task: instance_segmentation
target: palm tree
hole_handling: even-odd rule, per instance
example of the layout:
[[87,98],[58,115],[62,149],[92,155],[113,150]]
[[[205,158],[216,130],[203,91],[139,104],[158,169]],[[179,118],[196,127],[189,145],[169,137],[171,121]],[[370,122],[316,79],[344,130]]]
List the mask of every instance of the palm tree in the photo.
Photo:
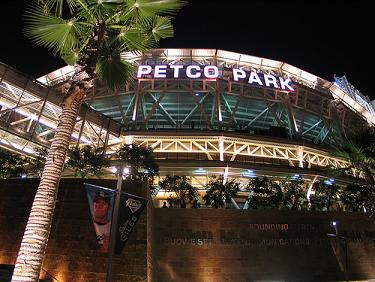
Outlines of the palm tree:
[[132,179],[141,179],[146,178],[152,181],[154,176],[158,174],[158,165],[154,159],[153,152],[152,148],[140,146],[134,143],[132,144],[125,144],[117,151],[118,159],[122,161],[124,165],[128,170],[127,175]]
[[187,176],[179,176],[177,175],[173,176],[167,175],[159,184],[162,189],[166,191],[175,193],[180,203],[181,208],[182,207],[186,207],[186,203],[190,202],[191,203],[192,203],[198,199],[197,190],[197,189],[190,184],[187,180]]
[[294,179],[286,181],[284,181],[281,185],[283,189],[283,207],[288,209],[295,210],[305,210],[308,208],[307,189],[306,183],[301,179],[299,177],[298,179]]
[[343,145],[333,152],[333,156],[341,158],[347,160],[350,164],[346,168],[334,169],[332,171],[333,175],[339,175],[345,173],[350,173],[355,169],[357,178],[361,172],[364,174],[366,181],[372,185],[375,185],[374,175],[375,163],[375,129],[372,127],[367,127],[367,128],[360,130],[357,132],[348,136]]
[[38,281],[39,274],[49,235],[57,193],[58,185],[64,165],[69,143],[79,109],[85,97],[87,90],[91,88],[95,79],[99,79],[111,88],[121,86],[132,77],[132,68],[130,63],[124,61],[121,57],[121,52],[141,52],[155,46],[160,39],[174,36],[170,16],[174,15],[185,3],[179,0],[34,0],[26,12],[26,21],[25,34],[38,45],[46,47],[75,68],[75,72],[66,83],[67,89],[62,107],[62,111],[47,158],[46,163],[30,214],[17,259],[13,276],[13,281]]
[[206,205],[210,205],[216,208],[223,207],[225,206],[226,200],[233,198],[237,194],[239,190],[239,183],[232,179],[232,180],[224,182],[223,176],[217,177],[213,176],[210,180],[206,186],[207,192],[203,197]]
[[100,176],[103,174],[102,169],[109,166],[109,160],[104,159],[102,149],[94,148],[87,145],[81,148],[77,148],[70,153],[69,159],[67,163],[67,166],[73,169],[75,173],[75,176],[79,176],[83,179],[90,175]]
[[281,207],[283,196],[282,187],[275,181],[270,180],[266,177],[260,178],[257,177],[250,180],[246,188],[249,192],[249,202],[250,208],[254,209],[263,208],[270,208],[277,209]]
[[313,183],[313,187],[314,195],[313,193],[310,197],[311,210],[323,211],[330,211],[333,207],[334,206],[338,204],[339,187],[335,184],[328,184],[324,181],[315,181],[317,182]]
[[363,185],[356,183],[349,183],[346,187],[341,193],[340,197],[346,211],[359,212],[365,212],[372,216],[375,212],[375,190],[373,185]]

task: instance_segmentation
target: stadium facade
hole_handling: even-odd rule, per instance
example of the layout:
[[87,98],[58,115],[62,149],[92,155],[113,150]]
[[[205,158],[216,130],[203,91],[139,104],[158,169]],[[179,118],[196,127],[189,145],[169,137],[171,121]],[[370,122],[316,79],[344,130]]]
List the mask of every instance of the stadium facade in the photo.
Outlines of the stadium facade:
[[[161,174],[180,174],[189,175],[194,185],[203,188],[211,174],[220,174],[246,182],[248,178],[264,175],[286,176],[301,175],[307,181],[328,177],[321,168],[329,166],[344,167],[346,162],[331,156],[331,149],[342,142],[344,136],[363,126],[375,123],[375,110],[370,100],[359,92],[343,77],[330,82],[283,62],[215,49],[156,49],[142,55],[124,54],[124,58],[134,64],[136,78],[115,92],[98,83],[90,92],[78,118],[72,138],[71,146],[86,144],[103,147],[109,156],[122,144],[133,142],[152,147],[161,167]],[[34,80],[2,64],[0,70],[0,130],[1,146],[32,155],[36,146],[47,146],[54,133],[60,111],[61,93],[66,80],[72,74],[73,68],[68,66]]]
[[[345,136],[359,128],[375,124],[375,110],[370,100],[359,92],[343,77],[328,81],[283,62],[220,50],[200,49],[155,49],[141,55],[123,54],[135,66],[135,79],[113,92],[99,82],[91,89],[77,119],[70,146],[90,145],[103,148],[109,157],[124,143],[135,143],[152,147],[160,167],[160,177],[169,174],[187,175],[193,184],[203,190],[210,175],[222,175],[226,178],[235,178],[243,184],[255,176],[294,177],[298,175],[308,182],[329,178],[325,171],[325,167],[344,167],[348,163],[331,155],[334,147],[342,143]],[[254,211],[216,209],[155,209],[149,205],[147,214],[127,250],[117,261],[116,271],[122,281],[311,281],[346,280],[343,270],[347,269],[356,280],[374,278],[374,247],[375,233],[373,221],[362,214],[348,215],[339,212],[329,213],[260,210]],[[36,80],[0,63],[0,146],[23,154],[34,155],[36,147],[48,147],[53,136],[61,110],[62,92],[74,68],[66,66]],[[96,236],[88,230],[91,225],[83,190],[67,182],[62,185],[54,226],[43,268],[61,281],[104,280],[105,259],[92,249]],[[5,242],[0,248],[1,263],[12,264],[15,258],[23,224],[27,218],[25,203],[31,201],[30,194],[25,202],[17,202],[23,212],[17,215],[10,209],[2,209],[0,233]],[[332,231],[329,223],[339,218],[346,235],[347,253],[358,260],[351,260],[350,268],[345,268],[344,251],[327,239],[327,235]],[[4,205],[13,201],[15,188],[19,195],[29,194],[20,182],[2,182],[6,188],[1,191]],[[168,195],[156,190],[154,203],[156,208]],[[240,193],[235,203],[237,208],[242,207],[247,196]],[[351,179],[343,177],[334,180],[343,185]],[[109,169],[107,176],[114,178]]]

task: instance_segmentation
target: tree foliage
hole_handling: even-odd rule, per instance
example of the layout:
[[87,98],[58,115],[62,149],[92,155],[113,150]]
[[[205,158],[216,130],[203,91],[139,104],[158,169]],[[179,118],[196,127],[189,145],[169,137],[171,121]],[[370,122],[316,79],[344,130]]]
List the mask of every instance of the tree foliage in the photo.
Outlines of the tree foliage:
[[249,196],[250,208],[255,209],[260,209],[269,208],[276,209],[281,207],[283,196],[282,188],[277,182],[273,181],[266,177],[261,178],[257,177],[250,180],[246,188],[249,192]]
[[375,131],[374,127],[366,127],[365,129],[361,129],[354,133],[348,136],[344,143],[333,152],[333,156],[341,158],[346,160],[351,164],[345,168],[333,169],[332,171],[333,175],[340,175],[344,173],[350,173],[354,170],[357,173],[353,176],[359,177],[360,172],[364,173],[365,178],[370,184],[375,185],[374,177],[375,165]]
[[239,183],[232,179],[233,180],[227,181],[224,185],[223,183],[224,179],[223,176],[218,177],[212,176],[209,182],[206,186],[207,191],[203,198],[205,200],[205,204],[215,207],[215,208],[224,207],[227,200],[233,197],[238,194],[239,188]]
[[30,159],[30,169],[33,175],[39,176],[40,178],[44,168],[44,167],[48,153],[48,149],[44,148],[40,147],[42,148],[36,147],[38,148],[34,148],[34,150],[36,153],[35,157],[32,159]]
[[20,177],[20,175],[26,172],[26,168],[25,166],[27,162],[27,159],[18,154],[13,153],[0,147],[0,178]]
[[97,149],[93,147],[89,146],[85,146],[74,150],[69,154],[69,159],[66,165],[75,171],[75,176],[79,176],[83,179],[89,176],[101,176],[103,173],[102,169],[109,166],[108,160],[104,159],[103,154],[101,149]]
[[173,28],[171,22],[171,16],[175,15],[185,3],[179,0],[103,0],[99,1],[93,0],[83,0],[79,1],[69,0],[37,0],[32,2],[26,11],[24,32],[35,44],[45,47],[63,59],[68,64],[77,66],[78,73],[86,75],[87,80],[98,78],[105,82],[112,88],[123,85],[132,75],[133,70],[132,65],[124,60],[121,55],[124,52],[143,52],[150,48],[155,47],[159,40],[164,38],[173,37]]
[[346,186],[346,189],[343,190],[340,196],[342,202],[344,206],[347,211],[360,212],[365,212],[371,215],[375,214],[375,190],[373,185],[363,185],[355,183],[351,183]]
[[173,192],[176,196],[180,203],[181,207],[186,207],[186,203],[194,203],[197,199],[198,198],[197,189],[191,185],[188,181],[186,176],[182,176],[174,175],[176,176],[167,175],[163,180],[159,182],[160,187],[164,190],[168,192]]
[[339,188],[336,184],[328,184],[323,181],[318,181],[314,183],[312,188],[314,192],[314,193],[310,195],[310,205],[312,210],[325,211],[329,211],[338,206],[339,204],[340,189]]
[[154,158],[153,152],[152,148],[140,146],[134,143],[132,144],[125,144],[117,151],[118,159],[122,161],[129,170],[129,178],[140,179],[147,178],[151,179],[158,174],[159,168]]

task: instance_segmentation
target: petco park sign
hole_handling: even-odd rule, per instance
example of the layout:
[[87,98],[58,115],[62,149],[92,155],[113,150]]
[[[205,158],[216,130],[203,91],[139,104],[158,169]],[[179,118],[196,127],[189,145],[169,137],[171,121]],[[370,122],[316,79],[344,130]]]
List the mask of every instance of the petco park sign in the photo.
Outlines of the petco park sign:
[[[146,78],[153,78],[157,79],[170,78],[181,78],[186,77],[192,79],[197,79],[201,78],[206,79],[216,79],[221,77],[219,69],[217,66],[209,65],[205,66],[193,65],[139,65],[137,72],[137,79]],[[282,90],[290,92],[296,91],[291,87],[292,82],[289,78],[285,79],[281,77],[268,74],[259,73],[251,71],[251,72],[233,68],[231,70],[232,74],[231,79],[238,82],[244,82],[256,86],[265,87]]]

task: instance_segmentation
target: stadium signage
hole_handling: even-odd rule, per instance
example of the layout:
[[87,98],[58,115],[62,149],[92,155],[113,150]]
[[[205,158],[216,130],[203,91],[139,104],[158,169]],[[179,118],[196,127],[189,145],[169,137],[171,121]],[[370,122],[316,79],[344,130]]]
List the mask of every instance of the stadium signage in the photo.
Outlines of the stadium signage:
[[[179,78],[186,77],[192,79],[197,79],[201,78],[206,79],[216,79],[221,77],[220,72],[218,67],[213,65],[208,65],[204,66],[196,65],[140,65],[138,66],[137,75],[137,79],[146,78],[162,79],[169,78]],[[282,90],[290,92],[294,92],[295,91],[292,86],[292,82],[289,78],[285,79],[282,77],[276,76],[269,74],[259,73],[251,71],[251,72],[240,69],[233,68],[231,79],[234,81],[247,83],[255,86],[264,87]]]

